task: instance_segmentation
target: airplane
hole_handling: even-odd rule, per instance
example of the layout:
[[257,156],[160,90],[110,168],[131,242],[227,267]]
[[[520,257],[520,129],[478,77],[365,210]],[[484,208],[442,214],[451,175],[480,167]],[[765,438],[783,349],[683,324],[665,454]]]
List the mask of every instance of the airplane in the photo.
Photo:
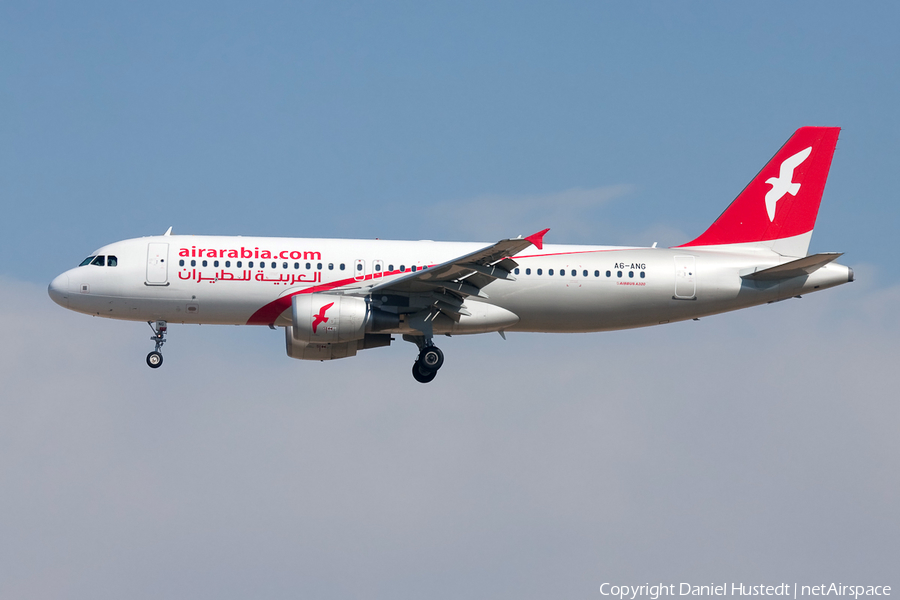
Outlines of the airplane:
[[419,348],[411,372],[418,383],[432,382],[445,359],[434,337],[494,332],[545,332],[561,333],[610,331],[677,322],[788,299],[854,281],[853,269],[834,262],[842,253],[807,253],[840,129],[836,127],[799,128],[711,226],[696,239],[672,248],[543,244],[548,228],[526,237],[508,238],[492,243],[173,235],[171,226],[164,235],[125,240],[102,247],[51,282],[47,291],[55,303],[74,311],[95,316],[149,323],[155,348],[145,359],[150,368],[160,368],[169,323],[253,325],[283,328],[289,358],[324,361],[355,356],[360,350],[389,346],[397,334]]

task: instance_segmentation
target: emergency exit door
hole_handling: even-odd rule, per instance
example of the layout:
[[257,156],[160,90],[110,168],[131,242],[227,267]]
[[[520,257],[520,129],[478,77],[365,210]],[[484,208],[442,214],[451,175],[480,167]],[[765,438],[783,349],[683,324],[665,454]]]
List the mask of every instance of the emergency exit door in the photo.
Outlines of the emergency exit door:
[[674,256],[675,266],[675,298],[680,299],[691,299],[695,298],[696,292],[696,260],[694,256]]

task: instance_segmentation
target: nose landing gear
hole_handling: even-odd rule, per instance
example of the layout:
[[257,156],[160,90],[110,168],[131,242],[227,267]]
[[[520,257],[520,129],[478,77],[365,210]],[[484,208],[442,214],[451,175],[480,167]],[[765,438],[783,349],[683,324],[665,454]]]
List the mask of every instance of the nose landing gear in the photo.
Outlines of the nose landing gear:
[[154,368],[159,368],[163,362],[163,357],[161,353],[161,349],[166,340],[165,337],[167,333],[167,325],[166,321],[156,321],[155,324],[152,322],[147,322],[155,334],[150,339],[155,342],[155,350],[151,352],[147,355],[146,361],[149,367]]

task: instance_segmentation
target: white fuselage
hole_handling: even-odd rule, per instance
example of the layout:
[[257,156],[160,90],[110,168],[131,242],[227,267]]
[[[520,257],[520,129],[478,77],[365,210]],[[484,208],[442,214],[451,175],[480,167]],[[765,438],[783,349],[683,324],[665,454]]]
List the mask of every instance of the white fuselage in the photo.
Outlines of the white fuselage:
[[[67,271],[52,281],[49,293],[57,303],[78,312],[115,319],[177,323],[291,326],[290,297],[298,292],[340,293],[402,276],[413,270],[430,267],[485,247],[477,243],[169,235],[119,241],[99,249],[93,255],[115,257],[116,266],[83,265]],[[598,246],[545,245],[541,251],[531,247],[513,258],[519,266],[514,272],[515,281],[497,280],[483,288],[487,298],[468,297],[465,302],[473,316],[434,332],[474,333],[486,331],[583,332],[632,328],[689,319],[771,302],[852,281],[852,270],[832,262],[808,275],[777,281],[755,281],[740,278],[747,269],[773,266],[793,260],[766,249],[738,245],[665,249]],[[414,331],[403,322],[391,334]],[[380,302],[376,292],[370,301]]]

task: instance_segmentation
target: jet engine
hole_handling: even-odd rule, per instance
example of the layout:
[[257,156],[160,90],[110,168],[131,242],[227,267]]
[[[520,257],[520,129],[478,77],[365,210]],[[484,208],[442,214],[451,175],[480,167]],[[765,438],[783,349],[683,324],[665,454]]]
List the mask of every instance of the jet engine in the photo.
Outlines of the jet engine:
[[292,298],[292,326],[286,328],[286,350],[289,357],[310,360],[330,360],[355,356],[358,350],[391,345],[391,334],[379,334],[375,332],[399,328],[399,317],[372,307],[362,298],[328,294],[298,294]]
[[323,294],[299,294],[292,297],[292,315],[293,335],[296,340],[307,343],[332,343],[352,341],[364,338],[369,307],[364,299],[350,296]]

